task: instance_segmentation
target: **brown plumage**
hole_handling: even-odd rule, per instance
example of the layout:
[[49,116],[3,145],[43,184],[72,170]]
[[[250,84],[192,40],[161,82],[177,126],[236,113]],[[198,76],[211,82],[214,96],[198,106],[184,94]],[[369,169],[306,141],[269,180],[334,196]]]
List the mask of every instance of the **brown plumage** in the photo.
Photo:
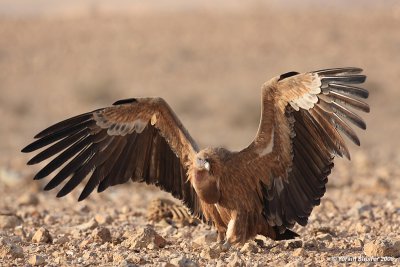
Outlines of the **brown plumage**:
[[24,148],[22,152],[30,152],[46,147],[27,163],[34,164],[55,156],[34,178],[41,179],[60,169],[44,189],[49,190],[68,180],[58,193],[58,197],[68,194],[88,176],[87,182],[78,200],[83,200],[97,187],[98,192],[104,191],[107,187],[131,181],[154,184],[182,201],[196,217],[213,224],[218,231],[220,240],[226,240],[225,244],[242,243],[258,234],[262,234],[276,240],[292,238],[298,235],[289,230],[296,223],[305,226],[314,206],[318,205],[326,189],[327,178],[333,167],[334,156],[351,158],[341,134],[343,133],[356,144],[361,144],[349,122],[365,130],[366,124],[353,110],[369,112],[369,106],[359,99],[368,98],[368,91],[351,85],[365,82],[366,77],[360,74],[362,70],[357,68],[336,68],[300,74],[293,71],[271,79],[262,86],[262,114],[259,128],[255,138],[249,146],[238,152],[231,152],[223,148],[208,148],[200,150],[174,113],[164,100],[159,98],[145,98],[117,101],[113,106],[100,109],[74,117],[51,126],[35,136],[36,141]]

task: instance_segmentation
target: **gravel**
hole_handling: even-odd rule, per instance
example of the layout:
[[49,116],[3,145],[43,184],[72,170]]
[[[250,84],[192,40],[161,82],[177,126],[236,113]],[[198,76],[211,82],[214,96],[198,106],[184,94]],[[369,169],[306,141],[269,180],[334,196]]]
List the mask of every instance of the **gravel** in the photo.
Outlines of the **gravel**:
[[[312,8],[311,13],[260,7],[253,11],[217,13],[153,14],[126,17],[102,16],[96,12],[87,18],[46,20],[30,18],[25,20],[1,19],[0,58],[0,110],[3,125],[0,129],[0,266],[44,265],[49,266],[285,266],[334,265],[353,258],[384,257],[387,265],[399,265],[400,217],[400,172],[399,139],[395,135],[399,130],[399,40],[398,27],[400,19],[398,8],[343,11]],[[327,186],[327,191],[319,206],[314,209],[306,227],[295,226],[294,230],[301,237],[291,241],[274,241],[261,236],[241,246],[223,252],[216,240],[215,230],[207,225],[178,225],[165,220],[150,223],[146,217],[149,202],[159,197],[170,197],[154,187],[140,184],[111,187],[101,194],[94,193],[83,202],[77,202],[82,184],[66,197],[58,199],[54,191],[41,191],[49,179],[33,181],[34,173],[45,164],[26,167],[27,156],[19,152],[35,133],[52,122],[112,103],[119,98],[152,95],[165,97],[201,146],[221,144],[233,149],[245,147],[254,135],[259,119],[259,87],[266,78],[291,70],[305,71],[319,68],[352,65],[364,67],[368,76],[366,87],[370,89],[371,114],[365,115],[368,127],[366,133],[358,132],[363,145],[360,149],[350,146],[353,161],[337,160]]]

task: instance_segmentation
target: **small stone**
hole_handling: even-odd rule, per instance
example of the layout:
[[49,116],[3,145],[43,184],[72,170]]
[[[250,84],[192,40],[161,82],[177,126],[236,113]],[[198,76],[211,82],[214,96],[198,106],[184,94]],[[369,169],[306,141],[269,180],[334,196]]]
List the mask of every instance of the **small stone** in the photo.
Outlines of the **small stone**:
[[78,229],[84,231],[88,230],[92,230],[96,228],[98,225],[97,221],[93,218],[91,220],[85,223],[81,224],[77,226]]
[[84,252],[84,254],[82,256],[82,257],[84,260],[88,260],[90,257],[92,253],[89,251],[88,251]]
[[21,226],[23,225],[18,225],[20,226],[15,227],[14,232],[14,234],[23,238],[26,238],[27,235],[23,227]]
[[19,185],[23,179],[22,175],[18,172],[8,167],[4,167],[0,166],[0,183],[13,187]]
[[258,253],[259,251],[259,249],[257,243],[254,241],[250,241],[246,243],[245,243],[241,249],[240,248],[240,252],[245,253]]
[[315,228],[311,231],[316,235],[320,233],[327,233],[333,236],[336,236],[335,230],[328,226],[320,226],[322,227]]
[[111,216],[102,214],[96,214],[95,217],[95,221],[96,219],[97,223],[101,225],[102,224],[109,224],[113,221],[112,220]]
[[42,256],[36,255],[32,255],[32,257],[31,255],[28,261],[29,263],[30,264],[34,266],[44,265],[45,264],[45,260]]
[[355,230],[359,233],[369,233],[371,231],[371,227],[368,225],[363,224],[359,222],[358,222],[355,227]]
[[62,236],[56,239],[54,243],[60,245],[62,245],[67,243],[71,240],[66,236],[65,235],[63,236]]
[[90,239],[85,239],[79,244],[79,248],[83,249],[84,248],[90,243],[93,241]]
[[285,267],[301,267],[305,266],[303,262],[299,260],[295,260],[297,261],[290,262],[285,265]]
[[94,229],[92,233],[92,237],[93,236],[95,240],[101,241],[101,243],[110,242],[112,241],[112,238],[110,230],[105,227],[99,227],[95,229]]
[[160,248],[164,247],[167,243],[167,241],[156,232],[152,227],[148,226],[138,230],[137,233],[133,234],[129,234],[129,235],[128,239],[122,242],[122,246],[128,247],[132,249],[146,248],[152,243],[154,243],[154,248]]
[[356,239],[354,242],[354,246],[357,247],[361,247],[361,249],[364,245],[363,241],[360,239]]
[[296,257],[304,256],[305,255],[305,251],[304,248],[299,248],[295,249],[292,255]]
[[79,205],[77,208],[78,211],[82,213],[89,213],[91,210],[89,206],[85,205]]
[[199,265],[195,262],[190,259],[187,258],[183,256],[181,256],[176,258],[175,258],[170,261],[170,265],[171,264],[175,266],[184,267],[198,267]]
[[287,249],[293,249],[302,247],[303,243],[302,240],[297,239],[295,240],[290,240],[286,241],[285,245],[283,246]]
[[368,218],[373,217],[372,212],[372,206],[370,205],[365,205],[360,202],[357,202],[352,208],[348,210],[347,215],[347,216],[351,217],[364,218]]
[[39,199],[37,197],[34,193],[27,193],[22,195],[18,198],[17,203],[20,206],[26,206],[31,205],[35,206],[39,203]]
[[177,234],[177,228],[172,226],[173,225],[168,225],[168,226],[163,228],[161,234],[165,236],[171,236]]
[[216,244],[216,246],[207,247],[201,251],[200,256],[203,258],[210,259],[214,259],[218,258],[221,252],[221,250],[219,244]]
[[112,257],[113,257],[113,262],[115,263],[119,263],[123,261],[124,260],[124,256],[122,254],[118,253],[114,253]]
[[128,261],[130,260],[122,260],[119,264],[118,266],[121,267],[137,267],[137,265],[130,262]]
[[16,244],[5,238],[0,238],[0,258],[5,259],[3,258],[10,257],[14,259],[19,258],[23,258],[23,256],[24,256],[22,247]]
[[216,232],[211,232],[204,234],[197,238],[192,242],[196,243],[194,245],[198,247],[202,247],[206,245],[210,245],[212,243],[217,241],[217,236],[218,236]]
[[52,243],[52,238],[49,232],[46,228],[42,227],[37,230],[32,238],[32,242],[37,243]]
[[98,256],[97,254],[91,251],[86,251],[82,256],[83,259],[87,261],[88,260],[91,258],[94,259],[92,258],[97,258]]
[[388,240],[389,239],[385,239],[383,240],[376,240],[365,244],[364,248],[364,252],[366,256],[373,257],[382,257],[386,256],[395,257],[400,257],[400,240],[396,241]]
[[238,253],[234,253],[228,258],[229,264],[228,262],[227,267],[243,267],[245,266],[245,262],[243,261]]
[[47,225],[52,225],[56,223],[57,221],[55,217],[51,215],[46,215],[44,218],[44,223]]
[[310,239],[305,242],[304,243],[304,247],[307,248],[313,248],[318,247],[317,241],[314,239],[312,238]]
[[5,229],[14,228],[17,226],[22,224],[22,219],[14,214],[8,213],[4,213],[6,214],[0,214],[0,229]]
[[144,264],[146,261],[140,257],[133,254],[131,256],[130,254],[127,258],[128,261],[134,264]]
[[332,236],[330,234],[326,233],[327,234],[320,234],[316,236],[316,239],[322,241],[332,241]]
[[130,212],[131,212],[131,208],[128,206],[123,206],[121,209],[121,213],[126,214]]

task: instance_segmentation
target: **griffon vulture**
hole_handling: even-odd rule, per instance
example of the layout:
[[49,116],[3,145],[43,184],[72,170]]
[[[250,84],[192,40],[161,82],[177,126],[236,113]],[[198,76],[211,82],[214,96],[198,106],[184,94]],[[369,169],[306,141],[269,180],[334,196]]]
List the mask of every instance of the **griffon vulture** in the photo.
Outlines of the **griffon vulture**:
[[99,109],[64,120],[42,131],[35,136],[36,140],[21,151],[30,152],[45,148],[28,162],[30,166],[54,156],[52,160],[35,175],[34,179],[41,179],[60,169],[43,190],[51,190],[67,180],[56,196],[61,197],[71,192],[88,176],[87,182],[78,200],[84,200],[96,187],[99,193],[111,186],[124,183],[130,180],[155,185],[181,200],[190,210],[193,215],[216,226],[219,240],[227,246],[244,242],[261,234],[277,240],[294,238],[299,235],[289,230],[297,223],[305,227],[313,207],[320,204],[320,200],[326,189],[327,178],[333,167],[334,156],[351,158],[342,135],[346,135],[354,144],[361,145],[358,137],[348,122],[366,130],[366,124],[353,110],[369,112],[369,106],[361,100],[368,97],[368,91],[352,85],[363,83],[366,78],[361,69],[351,67],[329,69],[305,73],[290,72],[271,79],[262,85],[262,103],[261,118],[258,131],[251,144],[239,152],[232,152],[224,148],[206,148],[201,150],[166,102],[160,98],[133,98],[115,102],[113,106]]

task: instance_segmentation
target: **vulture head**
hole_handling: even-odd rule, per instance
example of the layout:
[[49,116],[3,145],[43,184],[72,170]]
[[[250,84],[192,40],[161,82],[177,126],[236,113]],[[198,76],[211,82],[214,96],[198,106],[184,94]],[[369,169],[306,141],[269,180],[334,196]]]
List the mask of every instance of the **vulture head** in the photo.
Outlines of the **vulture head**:
[[222,171],[221,164],[221,156],[218,149],[213,149],[207,148],[197,153],[195,157],[191,175],[192,181],[193,186],[200,198],[204,201],[209,204],[213,204],[217,203],[220,199],[219,179],[220,175],[217,175]]

